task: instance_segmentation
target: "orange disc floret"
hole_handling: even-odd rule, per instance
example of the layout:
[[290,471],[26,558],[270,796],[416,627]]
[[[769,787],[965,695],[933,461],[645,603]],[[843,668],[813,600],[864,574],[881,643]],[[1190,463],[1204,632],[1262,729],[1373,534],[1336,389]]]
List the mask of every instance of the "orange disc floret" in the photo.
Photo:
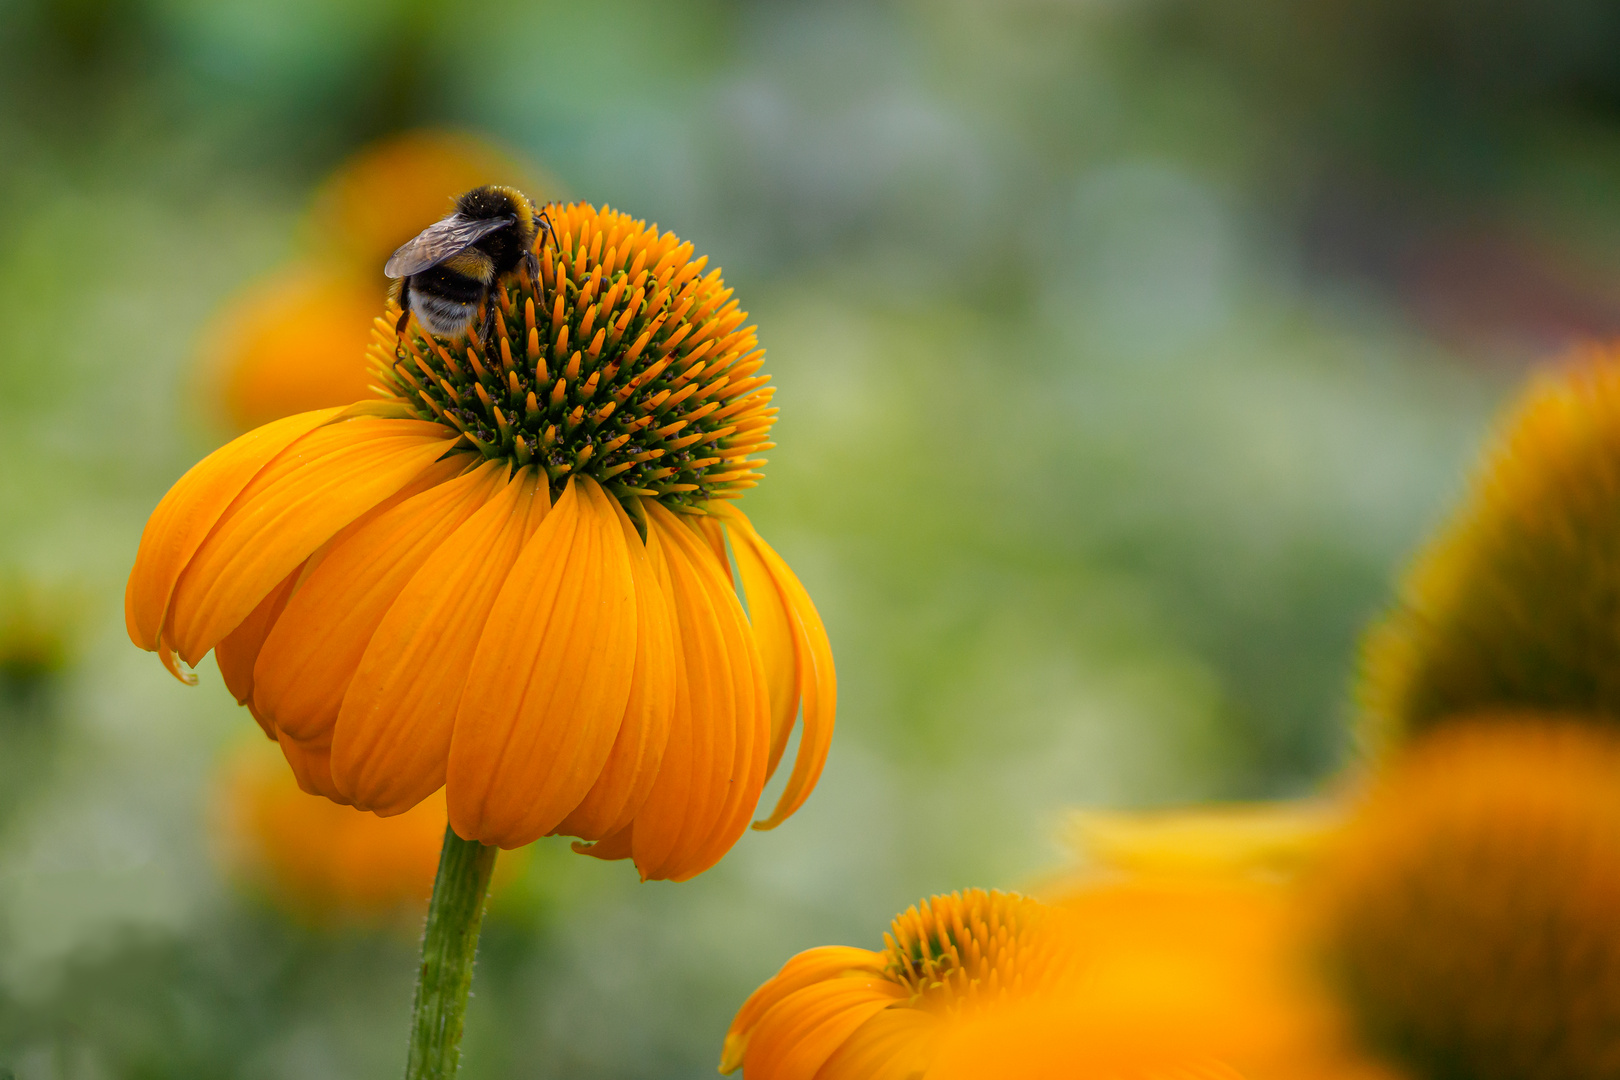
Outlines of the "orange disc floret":
[[1567,369],[1537,377],[1504,421],[1466,500],[1417,559],[1401,587],[1396,609],[1367,638],[1360,696],[1374,742],[1390,743],[1452,718],[1490,709],[1564,711],[1612,725],[1620,718],[1620,576],[1620,503],[1620,356],[1613,349],[1586,353]]
[[1312,894],[1321,953],[1369,1040],[1422,1077],[1468,1076],[1480,1080],[1596,1080],[1620,1076],[1620,825],[1620,739],[1589,724],[1520,716],[1508,722],[1448,725],[1419,741],[1382,778],[1328,856]]
[[795,957],[745,1002],[728,1032],[720,1068],[723,1073],[742,1067],[749,1080],[817,1077],[826,1080],[922,1075],[955,1021],[1027,995],[1055,992],[1073,973],[1077,954],[1064,913],[1019,895],[975,889],[927,900],[894,919],[882,951],[837,947],[814,948]]
[[[279,743],[304,789],[381,814],[401,813],[444,786],[451,825],[462,838],[513,848],[553,832],[582,838],[599,858],[633,858],[644,877],[686,879],[719,860],[746,827],[803,708],[803,730],[793,771],[763,829],[794,813],[817,782],[831,735],[836,696],[833,662],[821,622],[802,585],[731,500],[756,479],[754,454],[771,421],[753,335],[718,280],[674,238],[591,208],[552,208],[561,247],[541,250],[542,282],[514,281],[501,296],[496,339],[451,344],[414,336],[380,350],[396,395],[273,421],[216,451],[178,481],[149,519],[125,597],[129,635],[178,674],[214,649],[228,687]],[[519,368],[513,342],[537,343],[542,303],[555,341],[586,339],[585,351],[550,346],[529,368]],[[611,313],[618,338],[591,331]],[[552,379],[540,405],[535,372]]]

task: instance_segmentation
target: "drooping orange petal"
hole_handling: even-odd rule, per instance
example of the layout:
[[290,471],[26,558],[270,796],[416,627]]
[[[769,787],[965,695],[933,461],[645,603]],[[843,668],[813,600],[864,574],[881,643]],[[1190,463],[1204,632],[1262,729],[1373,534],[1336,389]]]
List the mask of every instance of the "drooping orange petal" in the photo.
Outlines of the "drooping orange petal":
[[[302,564],[288,574],[281,584],[271,591],[239,626],[217,644],[215,658],[227,687],[240,704],[247,704],[254,694],[253,670],[255,662],[269,633],[287,604],[303,568]],[[254,715],[269,737],[276,738],[275,726],[255,709]]]
[[754,1029],[745,1054],[745,1077],[749,1080],[813,1080],[818,1070],[846,1039],[874,1015],[907,998],[909,989],[877,975],[851,975],[821,981],[789,994],[768,1011]]
[[715,605],[727,614],[721,621],[727,637],[727,649],[732,661],[732,688],[735,696],[736,736],[733,759],[720,818],[694,859],[687,878],[718,862],[747,830],[765,785],[770,735],[769,699],[762,661],[734,590],[728,582],[722,585],[710,584],[723,590]]
[[789,959],[779,972],[754,991],[739,1010],[727,1033],[720,1069],[725,1074],[740,1066],[753,1028],[768,1011],[788,995],[813,984],[852,973],[876,974],[881,971],[885,960],[884,954],[864,949],[839,946],[825,946],[806,950]]
[[[609,499],[629,549],[636,608],[636,661],[624,718],[601,774],[579,805],[556,827],[556,832],[592,840],[613,836],[628,827],[650,794],[667,742],[675,702],[677,658],[671,612],[641,537],[617,500]],[[624,837],[623,856],[630,855],[629,835]],[[592,853],[607,858],[610,849]]]
[[771,703],[771,738],[766,778],[773,775],[790,738],[800,707],[800,688],[796,646],[797,630],[789,606],[755,547],[746,537],[733,545],[738,570],[747,601],[749,622],[761,655]]
[[725,530],[716,518],[706,515],[699,516],[695,515],[690,517],[690,522],[695,526],[714,554],[718,565],[722,568],[722,573],[728,582],[732,581],[731,565],[728,557]]
[[497,596],[526,543],[547,516],[548,493],[531,466],[519,470],[496,495],[471,515],[425,560],[400,593],[372,635],[343,700],[333,734],[333,777],[339,788],[354,805],[385,815],[404,812],[443,784],[454,721],[475,650]]
[[607,861],[620,860],[633,857],[633,823],[595,842],[575,841],[571,846],[572,850],[578,854],[587,855]]
[[897,1007],[878,1011],[848,1036],[817,1073],[817,1080],[913,1080],[924,1075],[934,1059],[947,1029],[939,1017],[921,1009]]
[[163,629],[182,659],[192,665],[247,616],[271,588],[339,530],[405,485],[453,445],[442,425],[364,416],[319,427],[289,446],[246,485],[197,550],[177,582]]
[[301,789],[312,795],[319,795],[346,805],[350,802],[338,791],[333,782],[330,767],[330,740],[325,738],[308,742],[294,739],[285,732],[278,731],[277,738],[284,755]]
[[126,625],[132,641],[145,650],[157,650],[159,635],[177,579],[225,510],[257,473],[294,441],[333,418],[342,410],[334,408],[287,417],[253,430],[219,448],[187,471],[168,491],[148,519],[126,588],[125,605]]
[[550,832],[580,803],[601,774],[625,717],[637,655],[637,607],[630,546],[611,499],[591,478],[574,478],[513,567],[488,619],[472,663],[450,746],[447,791],[450,820],[458,835],[507,848],[524,845]]
[[734,754],[734,696],[730,691],[729,664],[723,650],[719,618],[686,549],[666,538],[668,528],[685,529],[649,500],[643,502],[650,537],[656,537],[654,565],[670,606],[678,649],[676,703],[663,761],[648,799],[636,820],[632,835],[634,860],[643,879],[666,879],[681,871],[717,821],[724,795],[719,790]]
[[769,718],[760,662],[735,593],[722,577],[712,552],[698,533],[656,502],[643,501],[650,532],[657,532],[663,579],[674,612],[681,652],[676,707],[669,744],[651,795],[636,820],[633,838],[636,864],[644,877],[684,880],[711,866],[736,838],[725,839],[739,805],[749,814],[763,784]]
[[335,546],[307,577],[264,642],[254,680],[255,707],[297,738],[309,739],[333,727],[348,688],[371,637],[406,584],[439,545],[505,484],[505,463],[488,462],[415,495],[376,516]]
[[[773,828],[795,812],[809,796],[821,774],[832,737],[836,710],[836,674],[827,633],[810,597],[786,563],[759,535],[745,515],[728,503],[716,510],[730,529],[735,550],[750,549],[750,557],[757,557],[772,580],[789,615],[794,634],[795,661],[803,713],[803,728],[792,772],[770,817],[754,826],[760,829]],[[745,561],[739,554],[739,566]]]

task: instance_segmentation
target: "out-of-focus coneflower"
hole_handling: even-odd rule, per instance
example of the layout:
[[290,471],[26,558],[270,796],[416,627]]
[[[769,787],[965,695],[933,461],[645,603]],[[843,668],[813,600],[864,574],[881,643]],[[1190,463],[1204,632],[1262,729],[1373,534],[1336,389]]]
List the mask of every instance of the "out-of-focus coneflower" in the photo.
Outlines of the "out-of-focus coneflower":
[[[219,775],[216,823],[219,853],[230,875],[300,922],[319,927],[396,925],[416,935],[430,897],[448,815],[441,790],[402,814],[382,818],[303,791],[275,749],[260,742],[230,754]],[[522,867],[523,859],[502,860],[494,874],[496,885]]]
[[436,131],[414,131],[388,137],[359,151],[322,184],[303,226],[299,255],[291,262],[245,288],[224,305],[202,338],[203,383],[217,395],[225,421],[240,431],[310,409],[348,404],[368,395],[374,378],[365,355],[373,321],[390,285],[380,271],[387,257],[428,223],[446,214],[455,195],[497,177],[538,197],[553,195],[555,185],[488,141],[469,135]]
[[1424,737],[1393,761],[1326,857],[1309,895],[1320,952],[1369,1040],[1424,1080],[1597,1080],[1620,1076],[1620,831],[1620,737],[1600,725],[1519,715],[1494,722],[1451,724]]
[[1403,583],[1396,608],[1367,639],[1361,695],[1371,740],[1385,744],[1478,711],[1565,711],[1610,725],[1620,721],[1620,488],[1620,354],[1592,351],[1564,370],[1538,376],[1505,421],[1466,500],[1417,560]]
[[832,730],[836,685],[828,641],[809,595],[732,501],[756,484],[774,414],[755,334],[718,274],[675,237],[612,210],[552,205],[537,282],[519,274],[498,289],[492,340],[395,339],[396,307],[375,322],[374,364],[389,396],[275,420],[216,451],[177,482],[148,520],[125,597],[129,636],[178,674],[214,649],[229,688],[279,743],[305,789],[384,815],[402,813],[443,786],[450,820],[439,879],[465,885],[453,924],[473,923],[496,845],[513,848],[550,833],[579,836],[599,858],[632,858],[644,878],[687,879],[715,863],[742,834],[803,710],[795,765],[763,829],[795,812],[818,780]]
[[926,900],[893,920],[883,951],[826,946],[798,954],[744,1003],[727,1034],[720,1069],[725,1074],[742,1067],[748,1080],[905,1078],[925,1073],[954,1027],[981,1012],[1029,995],[1058,994],[1073,982],[1079,958],[1070,920],[1064,912],[1020,895],[974,889]]

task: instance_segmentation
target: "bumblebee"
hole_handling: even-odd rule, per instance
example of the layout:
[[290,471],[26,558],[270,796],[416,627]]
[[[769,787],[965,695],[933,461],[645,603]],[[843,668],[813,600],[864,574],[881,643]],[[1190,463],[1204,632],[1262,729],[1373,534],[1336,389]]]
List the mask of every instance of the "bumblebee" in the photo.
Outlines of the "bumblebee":
[[[456,338],[465,335],[495,286],[524,263],[533,281],[539,278],[534,242],[541,229],[549,233],[549,221],[526,194],[513,187],[487,185],[472,189],[456,199],[456,211],[427,228],[392,254],[384,268],[385,276],[401,281],[397,296],[402,311],[395,332],[402,334],[412,313],[426,330],[437,337]],[[493,327],[494,305],[488,305],[480,339],[487,340]]]

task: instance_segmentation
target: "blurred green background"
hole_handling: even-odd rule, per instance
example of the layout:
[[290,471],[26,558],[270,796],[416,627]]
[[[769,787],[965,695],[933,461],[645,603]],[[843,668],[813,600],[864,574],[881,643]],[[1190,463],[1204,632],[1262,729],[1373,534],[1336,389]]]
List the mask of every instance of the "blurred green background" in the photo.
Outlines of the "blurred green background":
[[794,950],[828,942],[874,945],[891,915],[931,890],[1018,885],[1063,862],[1055,826],[1072,805],[1152,806],[1309,793],[1351,758],[1348,693],[1356,639],[1404,559],[1455,492],[1490,418],[1531,364],[1620,329],[1620,11],[1600,1],[950,0],[928,3],[617,0],[599,5],[301,0],[0,0],[0,603],[42,594],[50,649],[0,664],[0,1061],[21,1079],[126,1077],[338,1078],[398,1075],[415,963],[409,934],[303,929],[224,879],[210,850],[210,785],[220,753],[250,725],[208,663],[187,691],[124,636],[121,593],[144,518],[180,472],[222,440],[194,385],[197,333],[224,297],[286,258],[314,185],[368,140],[422,124],[483,133],[544,165],[576,196],[652,219],[711,255],[757,320],[782,411],[767,480],[744,505],[804,580],[826,619],[840,668],[840,728],[819,791],[776,833],[748,835],[719,867],[688,885],[639,885],[627,863],[601,864],[543,840],[523,885],[491,916],[468,1022],[466,1078],[710,1076],[731,1011]]

